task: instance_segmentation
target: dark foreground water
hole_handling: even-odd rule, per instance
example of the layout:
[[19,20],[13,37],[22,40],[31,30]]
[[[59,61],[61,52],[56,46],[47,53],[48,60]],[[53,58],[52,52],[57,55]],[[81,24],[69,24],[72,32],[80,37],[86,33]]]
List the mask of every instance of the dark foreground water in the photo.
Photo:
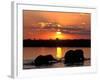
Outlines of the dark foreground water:
[[[28,64],[29,65],[25,64],[23,65],[23,69],[37,69],[42,68],[40,69],[45,68],[57,68],[70,67],[77,67],[86,66],[90,66],[90,60],[85,60],[83,63],[74,65],[69,65],[65,64],[62,62],[55,63],[51,65],[42,66],[38,66],[38,67],[34,65],[30,65]],[[30,60],[26,61],[27,62]]]

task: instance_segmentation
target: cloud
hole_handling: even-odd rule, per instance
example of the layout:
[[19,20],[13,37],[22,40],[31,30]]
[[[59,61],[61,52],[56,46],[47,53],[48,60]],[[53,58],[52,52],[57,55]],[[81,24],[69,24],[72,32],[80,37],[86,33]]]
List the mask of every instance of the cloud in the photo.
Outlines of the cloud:
[[53,25],[49,26],[47,25],[43,27],[39,26],[40,27],[32,27],[29,29],[34,30],[44,30],[45,32],[45,30],[49,32],[50,31],[56,32],[58,29],[63,33],[66,34],[77,34],[86,35],[90,35],[90,29],[89,28],[85,28],[78,26],[65,26],[67,27],[61,26],[63,27],[58,27]]
[[67,28],[64,30],[60,30],[64,33],[69,34],[77,34],[86,35],[90,35],[90,30],[83,28],[77,28],[73,27],[75,28]]

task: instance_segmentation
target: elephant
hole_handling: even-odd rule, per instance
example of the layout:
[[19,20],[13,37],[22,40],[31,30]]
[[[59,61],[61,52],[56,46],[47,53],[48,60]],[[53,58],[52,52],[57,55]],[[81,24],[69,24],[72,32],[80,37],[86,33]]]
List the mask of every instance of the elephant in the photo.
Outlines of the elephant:
[[52,55],[48,55],[42,56],[44,55],[40,55],[34,60],[34,64],[37,66],[45,65],[49,65],[53,63],[54,62],[56,62],[56,58],[55,60]]
[[70,50],[65,53],[64,60],[65,60],[64,63],[67,64],[82,63],[83,63],[84,59],[83,50],[79,49],[75,50]]
[[78,49],[79,50],[75,50],[75,59],[74,57],[75,62],[83,62],[84,60],[84,55],[82,50]]

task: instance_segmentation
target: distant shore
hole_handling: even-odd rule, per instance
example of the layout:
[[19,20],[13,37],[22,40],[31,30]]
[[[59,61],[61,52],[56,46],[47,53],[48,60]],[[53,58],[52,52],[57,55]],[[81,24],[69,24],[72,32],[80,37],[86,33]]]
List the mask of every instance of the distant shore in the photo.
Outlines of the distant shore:
[[54,40],[50,39],[51,40],[40,40],[42,39],[37,40],[33,39],[35,40],[26,39],[24,40],[23,41],[23,47],[59,47],[57,46],[62,47],[91,47],[91,40],[85,39],[81,39],[67,40],[62,40],[58,39]]

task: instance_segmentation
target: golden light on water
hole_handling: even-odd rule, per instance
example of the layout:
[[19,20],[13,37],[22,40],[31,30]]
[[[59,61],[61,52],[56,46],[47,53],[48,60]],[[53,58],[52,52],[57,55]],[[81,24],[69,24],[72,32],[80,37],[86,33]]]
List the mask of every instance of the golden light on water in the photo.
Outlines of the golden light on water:
[[62,48],[61,47],[57,47],[57,54],[56,55],[57,59],[61,59],[62,57]]

